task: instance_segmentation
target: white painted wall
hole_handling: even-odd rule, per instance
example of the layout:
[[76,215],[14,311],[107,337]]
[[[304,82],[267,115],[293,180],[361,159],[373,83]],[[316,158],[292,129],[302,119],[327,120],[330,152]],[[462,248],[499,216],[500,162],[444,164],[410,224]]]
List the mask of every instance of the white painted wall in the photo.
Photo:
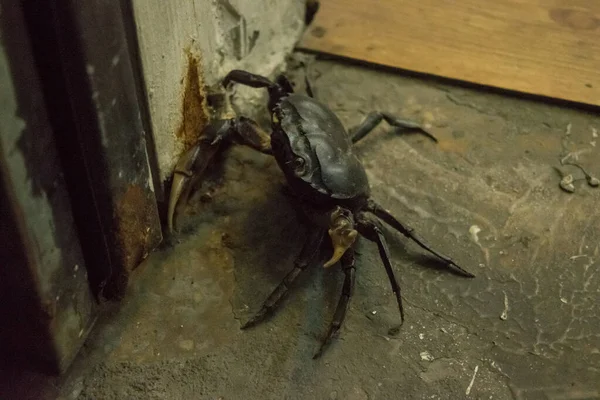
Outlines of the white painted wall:
[[[303,29],[305,0],[132,0],[142,64],[160,172],[161,182],[169,177],[178,158],[185,148],[176,135],[182,121],[181,112],[188,65],[187,51],[200,59],[200,75],[208,86],[215,84],[231,69],[240,68],[271,77],[284,67],[285,57],[291,52]],[[263,91],[240,89],[236,93],[245,103],[256,104]]]

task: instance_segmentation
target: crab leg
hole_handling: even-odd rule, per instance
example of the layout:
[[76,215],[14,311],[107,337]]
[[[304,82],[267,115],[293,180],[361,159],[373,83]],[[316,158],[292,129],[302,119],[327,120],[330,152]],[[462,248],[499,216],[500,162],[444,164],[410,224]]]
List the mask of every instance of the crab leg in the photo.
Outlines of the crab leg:
[[245,329],[254,326],[263,320],[275,310],[288,292],[302,271],[304,271],[314,260],[318,255],[324,235],[324,230],[320,229],[315,229],[310,231],[298,256],[294,262],[294,266],[264,302],[259,311],[240,328]]
[[414,229],[402,223],[389,212],[373,200],[369,200],[368,207],[368,211],[370,212],[390,226],[413,241],[418,245],[443,261],[448,268],[456,270],[466,277],[472,278],[476,276],[474,275],[457,264],[450,258],[432,249],[428,243],[416,233]]
[[361,235],[362,235],[369,240],[376,243],[390,283],[393,292],[396,298],[401,319],[401,325],[404,321],[404,311],[401,294],[401,287],[394,273],[389,250],[386,240],[381,229],[376,222],[362,214],[357,216],[357,226]]
[[384,120],[391,126],[399,128],[415,130],[427,136],[435,142],[438,142],[437,138],[416,122],[399,118],[391,114],[382,112],[370,112],[367,116],[358,126],[350,130],[351,132],[351,139],[352,143],[356,143],[370,133]]
[[351,248],[342,256],[341,261],[342,270],[344,273],[344,281],[341,294],[334,315],[327,333],[322,341],[318,351],[314,354],[313,359],[317,359],[322,355],[323,351],[333,337],[339,330],[343,324],[354,289],[355,283],[355,257],[354,250]]

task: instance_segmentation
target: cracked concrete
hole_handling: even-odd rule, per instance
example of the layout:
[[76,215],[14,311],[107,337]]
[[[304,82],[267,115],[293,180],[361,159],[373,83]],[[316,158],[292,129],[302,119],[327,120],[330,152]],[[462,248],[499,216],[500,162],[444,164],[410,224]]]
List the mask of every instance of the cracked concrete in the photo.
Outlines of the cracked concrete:
[[[239,331],[240,324],[253,312],[288,271],[306,230],[280,189],[282,177],[272,158],[235,146],[214,169],[178,220],[182,234],[151,256],[137,272],[129,297],[102,321],[59,391],[63,399],[158,399],[162,398],[237,399],[463,399],[600,399],[600,280],[599,265],[600,213],[597,208],[600,191],[578,181],[573,195],[559,190],[559,177],[551,167],[558,165],[567,126],[571,125],[569,140],[573,147],[591,149],[579,158],[595,175],[600,173],[598,150],[589,144],[600,118],[591,113],[329,61],[315,61],[309,65],[317,97],[331,106],[348,127],[357,123],[371,110],[384,110],[428,123],[440,141],[438,145],[417,134],[396,135],[384,124],[356,147],[369,175],[374,197],[404,221],[414,226],[432,245],[478,275],[471,281],[439,269],[418,247],[391,231],[386,231],[405,301],[406,323],[395,336],[388,331],[398,323],[397,308],[375,246],[362,240],[358,248],[356,289],[342,333],[318,362],[310,359],[331,318],[343,279],[339,270],[314,268],[304,274],[274,317],[250,331]],[[303,81],[301,69],[291,74]]]

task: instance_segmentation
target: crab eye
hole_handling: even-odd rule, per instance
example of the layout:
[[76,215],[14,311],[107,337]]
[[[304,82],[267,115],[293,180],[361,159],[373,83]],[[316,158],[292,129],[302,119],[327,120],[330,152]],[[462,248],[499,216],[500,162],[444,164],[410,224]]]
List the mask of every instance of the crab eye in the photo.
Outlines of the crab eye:
[[301,157],[297,157],[294,159],[293,166],[294,170],[296,174],[301,175],[305,173],[305,168],[306,164],[305,160]]

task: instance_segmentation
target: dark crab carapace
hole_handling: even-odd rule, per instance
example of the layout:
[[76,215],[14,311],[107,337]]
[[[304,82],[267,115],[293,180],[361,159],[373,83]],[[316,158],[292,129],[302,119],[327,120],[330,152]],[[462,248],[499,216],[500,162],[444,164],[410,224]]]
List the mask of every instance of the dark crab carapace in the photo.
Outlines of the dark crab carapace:
[[275,83],[264,77],[239,70],[232,70],[222,82],[226,88],[233,82],[257,88],[267,88],[269,95],[268,109],[271,115],[271,135],[266,134],[253,120],[232,114],[229,107],[205,129],[202,141],[183,156],[176,169],[169,209],[169,225],[172,226],[172,215],[186,181],[193,176],[200,176],[210,157],[222,143],[236,142],[245,144],[263,153],[273,155],[287,180],[289,192],[295,204],[311,222],[311,229],[293,268],[265,301],[260,309],[242,328],[247,328],[261,321],[275,309],[301,272],[318,258],[319,249],[326,234],[330,237],[333,253],[323,267],[330,267],[339,261],[345,276],[342,292],[330,327],[314,357],[319,356],[325,346],[342,325],[353,290],[355,278],[355,259],[353,246],[359,234],[376,244],[397,301],[402,323],[405,319],[399,284],[394,275],[388,248],[377,217],[437,257],[447,266],[468,277],[474,276],[457,265],[452,259],[433,250],[413,229],[399,221],[370,197],[369,183],[363,166],[353,151],[353,145],[368,134],[383,120],[394,127],[420,131],[435,141],[437,140],[418,124],[386,113],[372,112],[349,135],[338,117],[327,107],[314,99],[308,85],[308,96],[295,93],[287,79],[281,75]]

